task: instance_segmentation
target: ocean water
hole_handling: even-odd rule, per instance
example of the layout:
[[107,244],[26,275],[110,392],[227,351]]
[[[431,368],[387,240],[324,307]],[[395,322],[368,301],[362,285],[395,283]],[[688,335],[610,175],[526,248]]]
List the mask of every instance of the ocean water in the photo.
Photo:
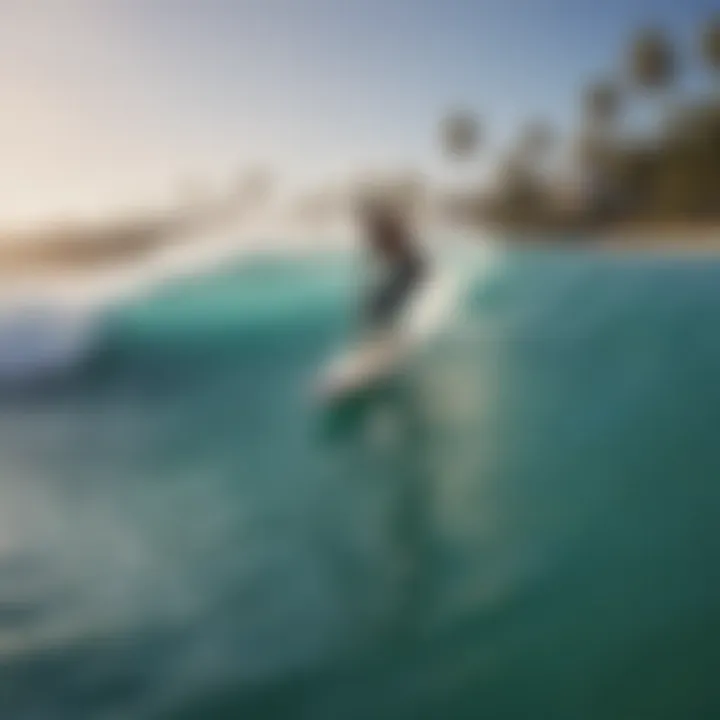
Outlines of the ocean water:
[[71,365],[0,395],[0,718],[9,720],[211,718],[275,719],[528,718],[566,719],[711,718],[720,714],[717,680],[720,627],[720,258],[557,251],[485,252],[476,247],[449,261],[468,281],[443,329],[396,380],[348,403],[323,408],[313,403],[309,388],[319,367],[350,338],[357,286],[354,264],[341,255],[244,260],[195,278],[186,275],[107,306]]

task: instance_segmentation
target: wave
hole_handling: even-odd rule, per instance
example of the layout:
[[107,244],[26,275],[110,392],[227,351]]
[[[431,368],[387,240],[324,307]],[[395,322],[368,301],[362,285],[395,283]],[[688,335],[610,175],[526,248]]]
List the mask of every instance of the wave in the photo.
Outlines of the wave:
[[[227,337],[242,331],[271,333],[294,328],[306,332],[323,324],[335,327],[345,319],[353,299],[361,290],[356,264],[346,243],[339,243],[339,250],[329,251],[325,242],[317,246],[300,242],[289,245],[281,239],[247,243],[248,239],[218,235],[181,242],[159,250],[143,262],[118,266],[93,274],[34,279],[6,286],[0,294],[0,381],[2,385],[40,381],[78,369],[102,349],[111,326],[115,342],[175,346],[179,342],[197,344],[208,338]],[[445,252],[448,262],[468,268],[490,267],[491,252],[472,249],[470,264],[468,252],[454,247]]]
[[247,254],[247,250],[236,239],[218,235],[204,238],[204,242],[186,240],[158,250],[141,262],[127,263],[90,273],[57,274],[15,279],[5,283],[0,294],[0,383],[4,386],[17,383],[26,383],[65,373],[89,359],[98,348],[108,316],[124,306],[148,296],[170,281],[211,272],[223,264]]

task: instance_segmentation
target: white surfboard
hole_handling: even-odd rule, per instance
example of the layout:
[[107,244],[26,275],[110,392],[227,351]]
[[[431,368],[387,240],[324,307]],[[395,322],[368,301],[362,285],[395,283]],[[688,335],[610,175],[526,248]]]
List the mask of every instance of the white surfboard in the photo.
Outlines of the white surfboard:
[[437,272],[421,285],[395,328],[371,333],[333,359],[321,372],[316,387],[316,393],[322,400],[332,400],[362,392],[390,378],[402,370],[417,350],[442,328],[457,302],[458,288],[457,278],[448,273]]

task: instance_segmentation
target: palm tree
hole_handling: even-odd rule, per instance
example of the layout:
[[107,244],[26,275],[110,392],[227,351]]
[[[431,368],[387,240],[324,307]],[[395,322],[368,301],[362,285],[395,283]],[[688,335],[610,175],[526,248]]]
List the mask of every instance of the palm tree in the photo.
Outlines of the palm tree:
[[446,154],[455,159],[467,159],[475,153],[479,144],[480,136],[479,120],[474,114],[468,111],[457,111],[447,115],[442,122],[440,130],[442,147]]
[[653,135],[665,132],[668,124],[673,122],[678,113],[678,107],[674,95],[670,92],[677,74],[677,57],[673,45],[665,33],[655,28],[641,30],[636,36],[630,47],[628,59],[628,68],[630,80],[636,88],[659,100],[652,106],[655,116],[649,132]]
[[663,32],[654,28],[641,31],[635,38],[630,48],[629,69],[632,80],[640,87],[649,91],[657,91],[666,90],[674,80],[677,70],[676,56],[672,44]]
[[621,97],[618,87],[609,80],[601,80],[591,84],[586,88],[583,98],[583,120],[580,134],[576,141],[574,152],[578,164],[584,172],[593,177],[606,177],[610,171],[610,167],[616,144],[616,126],[621,104]]
[[505,190],[514,202],[527,206],[533,205],[536,213],[540,208],[538,204],[542,202],[548,188],[547,181],[547,161],[556,137],[554,129],[543,120],[535,120],[527,123],[522,129],[515,146],[505,160],[502,170],[506,186]]
[[712,71],[715,76],[716,83],[720,89],[720,14],[709,20],[704,26],[702,32],[702,53],[708,68]]
[[[468,160],[476,154],[480,140],[480,123],[478,118],[473,112],[466,110],[458,110],[447,114],[440,124],[440,141],[442,149],[448,158],[455,161]],[[458,192],[459,188],[454,189],[449,198],[449,207],[459,208],[465,206],[468,195],[468,187]],[[467,178],[463,180],[458,175],[457,180],[463,185],[468,185]]]
[[526,130],[518,139],[515,145],[507,150],[497,162],[492,203],[495,212],[501,221],[536,221],[539,211],[541,212],[544,206],[545,195],[542,184],[535,173],[535,152],[539,151],[539,146],[533,146],[534,140],[530,140],[531,134]]
[[574,206],[588,217],[588,213],[592,214],[602,207],[609,192],[615,188],[615,183],[613,169],[613,158],[614,154],[606,136],[591,125],[585,125],[573,139],[571,148],[572,158],[572,194]]
[[583,110],[585,126],[604,134],[610,132],[615,124],[620,108],[621,100],[619,91],[616,85],[608,81],[599,81],[590,85],[585,91],[583,102]]
[[546,157],[551,148],[554,143],[556,135],[552,127],[546,122],[537,120],[528,123],[523,129],[520,137],[519,146],[519,154],[521,158],[527,165],[536,166],[540,165]]

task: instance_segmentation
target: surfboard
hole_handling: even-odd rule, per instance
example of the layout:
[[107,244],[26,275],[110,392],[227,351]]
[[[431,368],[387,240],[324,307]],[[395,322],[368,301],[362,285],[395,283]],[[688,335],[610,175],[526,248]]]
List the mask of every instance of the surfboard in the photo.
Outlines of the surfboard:
[[316,395],[322,400],[331,401],[360,393],[392,378],[402,371],[418,350],[441,330],[453,308],[457,298],[458,282],[451,273],[438,271],[429,277],[417,290],[395,327],[371,332],[364,336],[334,357],[321,371],[316,384]]

